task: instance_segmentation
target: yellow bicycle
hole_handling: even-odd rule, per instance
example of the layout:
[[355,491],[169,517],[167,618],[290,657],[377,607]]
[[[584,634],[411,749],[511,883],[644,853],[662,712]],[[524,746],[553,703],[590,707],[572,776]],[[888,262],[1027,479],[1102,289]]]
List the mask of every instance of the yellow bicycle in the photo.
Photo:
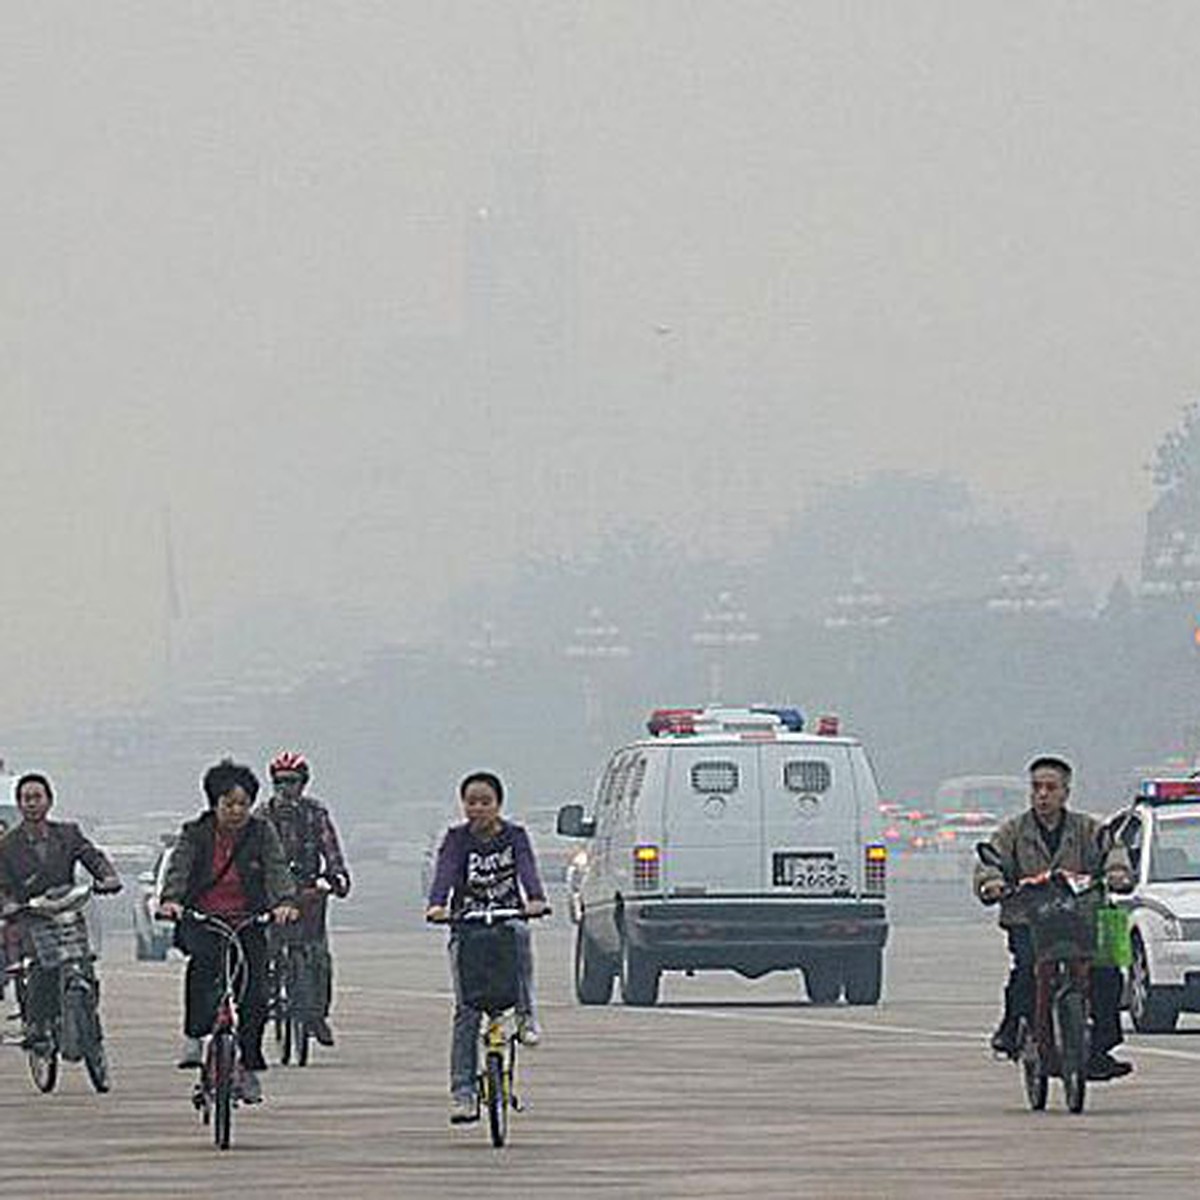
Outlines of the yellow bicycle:
[[[509,922],[532,919],[522,908],[485,908],[466,912],[451,919],[450,924],[472,943],[474,957],[481,963],[500,964],[501,977],[490,987],[484,987],[473,997],[472,1004],[486,1014],[486,1021],[481,1034],[482,1062],[476,1077],[477,1115],[486,1112],[491,1143],[496,1148],[504,1146],[508,1138],[508,1113],[522,1110],[522,1106],[516,1090],[518,1033],[514,1016],[516,965],[511,939],[512,931],[504,928]],[[461,954],[460,971],[464,970]]]

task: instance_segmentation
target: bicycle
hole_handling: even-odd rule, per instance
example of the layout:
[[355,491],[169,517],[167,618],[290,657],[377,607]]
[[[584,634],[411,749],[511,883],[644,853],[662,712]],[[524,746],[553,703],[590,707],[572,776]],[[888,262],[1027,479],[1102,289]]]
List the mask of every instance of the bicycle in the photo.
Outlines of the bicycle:
[[[459,971],[465,999],[470,1006],[484,1012],[487,1019],[480,1036],[483,1059],[475,1080],[476,1120],[482,1112],[487,1112],[490,1143],[498,1149],[508,1141],[508,1117],[510,1110],[518,1112],[523,1108],[516,1091],[517,1048],[519,1039],[514,1013],[516,998],[515,975],[515,957],[513,961],[513,979],[500,981],[498,986],[482,988],[478,995],[468,995],[462,951],[460,946]],[[511,921],[535,919],[521,908],[485,908],[464,913],[445,922],[453,928],[465,929],[479,926],[496,930]],[[494,953],[495,947],[482,946],[478,948],[482,961]],[[487,974],[486,963],[480,962],[480,974]],[[549,915],[547,908],[539,917]]]
[[[288,1065],[294,1056],[296,1065],[303,1067],[308,1064],[311,1042],[311,1026],[318,1009],[316,973],[311,942],[302,921],[293,925],[276,927],[271,933],[272,949],[268,966],[270,981],[270,1009],[282,1065]],[[322,877],[309,891],[318,898],[331,891],[331,885]]]
[[[1025,1093],[1030,1110],[1043,1111],[1047,1105],[1049,1077],[1060,1077],[1068,1111],[1082,1113],[1085,1104],[1089,1054],[1090,976],[1094,944],[1095,896],[1103,893],[1103,882],[1090,876],[1057,870],[1007,883],[1001,897],[1021,894],[1027,907],[1035,960],[1035,1003],[1032,1023],[1023,1013],[1018,1022],[1015,1059],[1021,1066]],[[984,864],[1003,869],[1003,859],[988,842],[977,845],[977,855]]]
[[206,1127],[212,1123],[215,1146],[226,1151],[231,1144],[233,1112],[239,1100],[240,1065],[238,1061],[237,1006],[245,991],[248,968],[240,937],[242,931],[254,925],[264,925],[272,921],[270,912],[255,914],[233,925],[218,916],[185,908],[181,918],[214,931],[224,940],[224,952],[222,956],[222,988],[215,1018],[192,1094],[192,1103]]
[[81,883],[53,889],[9,911],[10,916],[23,915],[33,953],[7,969],[15,977],[22,1015],[26,1013],[33,972],[58,972],[58,990],[54,1016],[37,1028],[28,1028],[22,1038],[33,1083],[42,1093],[51,1093],[58,1083],[60,1058],[66,1062],[83,1062],[93,1089],[100,1094],[111,1090],[99,1011],[99,983],[94,970],[95,955],[91,950],[84,910],[95,889],[91,883]]

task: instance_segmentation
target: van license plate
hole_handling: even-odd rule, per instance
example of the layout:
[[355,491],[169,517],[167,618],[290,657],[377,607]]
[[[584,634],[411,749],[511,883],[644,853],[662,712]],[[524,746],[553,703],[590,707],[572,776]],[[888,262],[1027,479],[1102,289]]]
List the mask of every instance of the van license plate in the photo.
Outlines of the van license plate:
[[773,882],[775,886],[787,886],[800,893],[816,895],[829,895],[850,891],[850,881],[847,871],[838,864],[831,852],[776,852],[773,856]]

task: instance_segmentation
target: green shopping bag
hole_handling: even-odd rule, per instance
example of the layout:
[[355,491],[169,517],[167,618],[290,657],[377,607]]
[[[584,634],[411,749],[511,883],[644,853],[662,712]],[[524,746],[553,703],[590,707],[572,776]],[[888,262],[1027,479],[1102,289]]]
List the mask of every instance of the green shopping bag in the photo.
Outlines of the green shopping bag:
[[1129,914],[1127,910],[1112,903],[1108,903],[1098,907],[1096,911],[1096,933],[1093,965],[1126,969],[1131,965],[1132,955]]

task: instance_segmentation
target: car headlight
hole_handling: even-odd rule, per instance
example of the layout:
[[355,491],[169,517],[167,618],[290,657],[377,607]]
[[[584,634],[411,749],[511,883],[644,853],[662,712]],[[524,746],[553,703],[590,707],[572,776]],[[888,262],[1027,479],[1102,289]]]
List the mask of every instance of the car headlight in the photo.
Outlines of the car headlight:
[[1182,924],[1178,917],[1172,915],[1164,916],[1163,927],[1164,935],[1167,940],[1182,940],[1183,934]]

